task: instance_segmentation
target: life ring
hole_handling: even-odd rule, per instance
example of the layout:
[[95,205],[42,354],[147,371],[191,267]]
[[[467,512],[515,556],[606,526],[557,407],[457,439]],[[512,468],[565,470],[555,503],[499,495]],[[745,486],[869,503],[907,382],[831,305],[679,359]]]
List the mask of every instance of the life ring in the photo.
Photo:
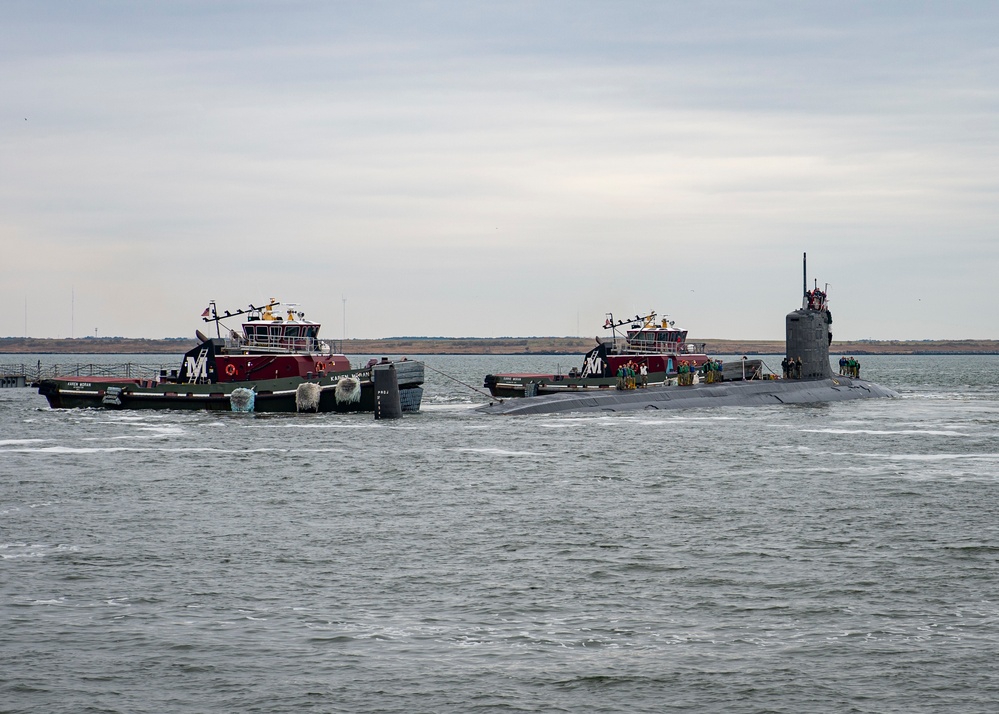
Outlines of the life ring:
[[319,361],[317,361],[315,365],[317,373],[321,373],[321,372],[325,371],[326,366],[323,362]]
[[231,377],[235,375],[237,371],[236,366],[232,363],[228,363],[225,369],[226,374]]

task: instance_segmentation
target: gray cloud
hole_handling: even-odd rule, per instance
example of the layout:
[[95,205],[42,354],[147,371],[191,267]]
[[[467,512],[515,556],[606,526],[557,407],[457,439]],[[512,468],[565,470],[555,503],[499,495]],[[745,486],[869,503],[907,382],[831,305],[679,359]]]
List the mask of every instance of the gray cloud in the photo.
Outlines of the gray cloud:
[[[153,336],[190,334],[207,299],[235,306],[272,296],[301,303],[339,335],[340,295],[348,297],[350,332],[356,336],[560,334],[591,333],[606,311],[666,310],[698,336],[781,337],[784,313],[798,304],[800,252],[808,249],[814,274],[831,283],[839,337],[996,337],[966,306],[985,303],[996,266],[996,11],[989,5],[836,4],[516,3],[493,7],[464,3],[135,4],[34,3],[15,6],[0,43],[0,104],[4,116],[0,152],[0,238],[12,256],[0,270],[0,297],[9,305],[29,304],[29,333],[68,336],[70,285],[76,294],[76,324],[98,325],[102,334]],[[21,334],[24,318],[18,309],[0,318],[0,334]],[[880,306],[916,300],[920,308],[886,316]]]

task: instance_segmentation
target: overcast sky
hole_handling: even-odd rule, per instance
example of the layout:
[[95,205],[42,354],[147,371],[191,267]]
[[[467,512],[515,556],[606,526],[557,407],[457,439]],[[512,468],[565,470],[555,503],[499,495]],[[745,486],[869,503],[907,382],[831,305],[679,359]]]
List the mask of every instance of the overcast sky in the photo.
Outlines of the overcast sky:
[[344,298],[347,337],[597,335],[608,311],[623,316],[656,309],[701,338],[783,338],[784,314],[801,304],[801,253],[807,251],[809,277],[829,286],[836,339],[999,338],[994,294],[999,268],[999,4],[995,2],[394,2],[6,2],[0,12],[0,336],[192,336],[209,299],[230,310],[272,298],[298,303],[329,337],[341,337]]

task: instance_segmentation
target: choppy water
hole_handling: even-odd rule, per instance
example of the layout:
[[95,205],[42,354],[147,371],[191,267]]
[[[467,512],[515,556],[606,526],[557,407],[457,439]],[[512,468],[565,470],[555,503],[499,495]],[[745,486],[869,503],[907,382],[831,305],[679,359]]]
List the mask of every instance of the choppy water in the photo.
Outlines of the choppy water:
[[[377,423],[368,415],[266,415],[53,411],[31,390],[0,390],[0,712],[463,712],[467,711],[570,712],[992,712],[999,709],[999,385],[997,357],[864,357],[864,375],[900,391],[901,400],[609,416],[501,418],[472,414],[473,392],[431,371],[423,414]],[[486,372],[572,366],[565,357],[430,357],[429,365],[477,386]]]

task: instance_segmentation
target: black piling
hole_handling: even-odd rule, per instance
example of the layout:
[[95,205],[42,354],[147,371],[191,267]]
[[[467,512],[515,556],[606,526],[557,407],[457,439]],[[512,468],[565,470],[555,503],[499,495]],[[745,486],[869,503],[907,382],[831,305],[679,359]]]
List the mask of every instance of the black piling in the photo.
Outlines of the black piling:
[[396,371],[393,364],[377,364],[372,369],[372,377],[375,401],[375,419],[394,419],[402,417],[402,409]]

